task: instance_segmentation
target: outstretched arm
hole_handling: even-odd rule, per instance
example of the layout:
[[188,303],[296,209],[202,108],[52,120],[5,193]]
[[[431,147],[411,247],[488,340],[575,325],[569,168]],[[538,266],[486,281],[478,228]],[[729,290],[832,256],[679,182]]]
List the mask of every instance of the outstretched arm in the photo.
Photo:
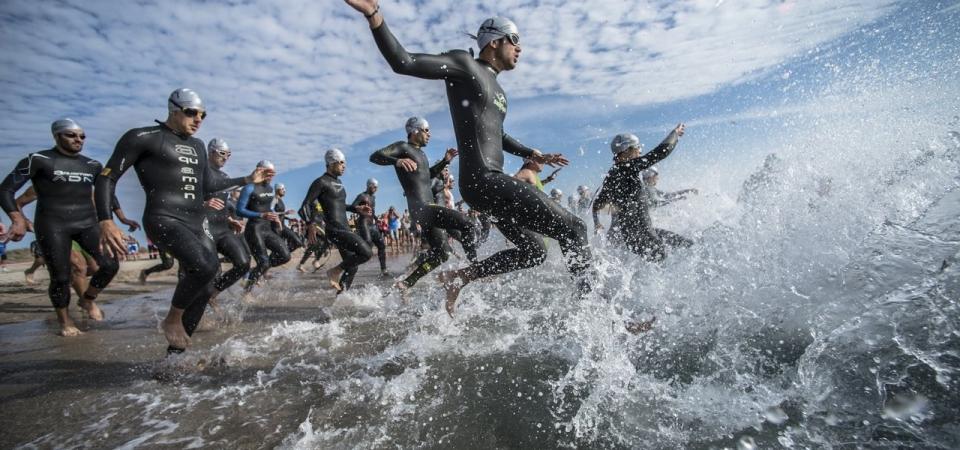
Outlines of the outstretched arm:
[[673,130],[667,136],[659,145],[649,152],[638,158],[630,160],[630,168],[634,171],[638,173],[658,163],[670,155],[678,143],[679,137],[683,136],[686,127],[681,123]]

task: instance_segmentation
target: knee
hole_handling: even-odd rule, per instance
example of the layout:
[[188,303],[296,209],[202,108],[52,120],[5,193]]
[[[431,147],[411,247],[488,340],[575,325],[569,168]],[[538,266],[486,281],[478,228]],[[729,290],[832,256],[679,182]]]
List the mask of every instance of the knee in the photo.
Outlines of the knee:
[[371,258],[373,255],[372,249],[368,246],[364,246],[359,252],[359,256],[363,258],[364,260],[365,261]]
[[243,254],[233,261],[234,268],[243,269],[241,270],[247,271],[251,268],[251,257],[247,254]]

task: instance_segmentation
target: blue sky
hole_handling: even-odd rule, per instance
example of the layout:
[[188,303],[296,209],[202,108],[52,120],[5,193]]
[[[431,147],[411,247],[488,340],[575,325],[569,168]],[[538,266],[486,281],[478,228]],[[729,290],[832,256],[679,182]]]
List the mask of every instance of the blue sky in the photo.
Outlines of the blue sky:
[[[463,32],[471,32],[489,15],[505,15],[518,22],[524,51],[518,68],[499,78],[511,102],[505,129],[530,146],[571,156],[572,165],[561,173],[557,186],[570,194],[578,184],[596,185],[609,165],[608,139],[622,131],[636,132],[649,149],[677,122],[688,122],[688,134],[673,157],[662,165],[666,187],[695,181],[686,175],[724,162],[742,169],[757,164],[768,150],[752,145],[731,153],[731,142],[761,142],[770,127],[791,117],[807,117],[837,79],[892,66],[900,73],[957,84],[958,1],[835,0],[581,1],[384,1],[381,9],[396,34],[409,51],[436,52],[473,45]],[[347,190],[352,197],[371,175],[381,180],[379,207],[405,205],[392,169],[368,164],[369,152],[403,137],[402,124],[409,115],[426,115],[435,134],[427,153],[434,159],[454,143],[442,83],[394,75],[380,57],[363,19],[341,2],[272,1],[268,2],[5,2],[0,8],[0,107],[0,171],[7,172],[28,152],[50,147],[49,122],[68,115],[87,127],[87,155],[105,161],[122,132],[165,117],[165,97],[176,87],[189,87],[201,93],[211,114],[197,135],[203,140],[224,137],[235,151],[226,171],[239,176],[265,157],[275,162],[290,193],[287,205],[298,205],[308,184],[324,171],[321,161],[325,148],[342,147],[348,156]],[[132,173],[121,181],[120,198],[130,216],[140,217],[143,195]],[[516,170],[520,162],[508,156],[507,170]]]

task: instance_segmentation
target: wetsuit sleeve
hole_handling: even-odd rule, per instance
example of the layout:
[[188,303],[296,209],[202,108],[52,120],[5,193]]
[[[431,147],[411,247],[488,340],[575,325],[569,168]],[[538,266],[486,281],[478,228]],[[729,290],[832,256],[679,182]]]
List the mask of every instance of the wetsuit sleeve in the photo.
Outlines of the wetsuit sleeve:
[[251,193],[254,191],[254,184],[247,184],[242,190],[237,203],[237,214],[246,218],[260,218],[260,213],[247,209]]
[[19,162],[8,176],[0,184],[0,207],[8,214],[19,211],[15,196],[16,192],[32,178],[36,172],[36,168],[32,163],[33,155],[30,155]]
[[205,194],[210,195],[217,192],[247,184],[246,177],[228,178],[219,177],[215,175],[212,168],[207,163],[204,175],[204,186]]
[[672,153],[676,146],[678,141],[678,137],[675,131],[672,131],[659,145],[649,152],[640,157],[630,161],[630,167],[633,172],[638,173],[656,164],[664,159]]
[[502,141],[503,149],[509,153],[526,158],[531,156],[534,154],[534,150],[522,144],[504,132]]
[[146,149],[142,138],[138,136],[139,130],[134,129],[127,132],[118,142],[113,153],[95,182],[94,195],[98,221],[112,220],[112,199],[115,194],[115,188],[117,180],[140,159]]
[[430,178],[436,178],[440,176],[444,168],[445,168],[449,165],[449,161],[445,158],[442,158],[430,168]]
[[594,199],[593,204],[591,209],[594,226],[599,224],[598,212],[605,206],[610,203],[609,193],[611,190],[606,188],[606,180],[605,180]]
[[318,178],[311,184],[298,212],[301,218],[307,223],[314,223],[316,218],[313,207],[314,204],[322,193],[323,185],[320,179]]
[[395,166],[398,160],[404,157],[404,153],[399,145],[395,143],[374,152],[370,157],[370,162],[383,166]]
[[359,214],[359,213],[356,208],[356,206],[355,204],[351,204],[347,203],[349,204],[345,204],[345,210],[349,212]]
[[112,211],[121,210],[122,208],[118,198],[115,193],[111,197],[111,207]]
[[[400,44],[385,22],[372,31],[379,50],[395,73],[429,79],[461,78],[470,76],[462,58],[454,57],[453,52],[439,55],[423,54],[411,54]],[[466,57],[466,52],[461,52]]]

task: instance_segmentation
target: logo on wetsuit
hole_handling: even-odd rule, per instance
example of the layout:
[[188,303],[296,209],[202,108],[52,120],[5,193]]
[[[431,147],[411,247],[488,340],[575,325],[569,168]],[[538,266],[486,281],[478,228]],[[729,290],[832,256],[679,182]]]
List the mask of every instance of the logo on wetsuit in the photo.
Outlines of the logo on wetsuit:
[[94,175],[92,174],[80,172],[71,172],[59,170],[54,170],[53,175],[53,182],[69,182],[76,183],[80,182],[85,183],[93,183],[94,179]]
[[494,104],[502,113],[507,114],[507,101],[505,95],[501,92],[495,96],[494,100]]
[[186,166],[180,169],[181,174],[182,190],[185,199],[196,199],[196,193],[198,190],[199,179],[196,169],[189,165],[199,166],[199,159],[195,148],[191,146],[177,144],[174,147],[175,152],[179,155],[177,159]]

